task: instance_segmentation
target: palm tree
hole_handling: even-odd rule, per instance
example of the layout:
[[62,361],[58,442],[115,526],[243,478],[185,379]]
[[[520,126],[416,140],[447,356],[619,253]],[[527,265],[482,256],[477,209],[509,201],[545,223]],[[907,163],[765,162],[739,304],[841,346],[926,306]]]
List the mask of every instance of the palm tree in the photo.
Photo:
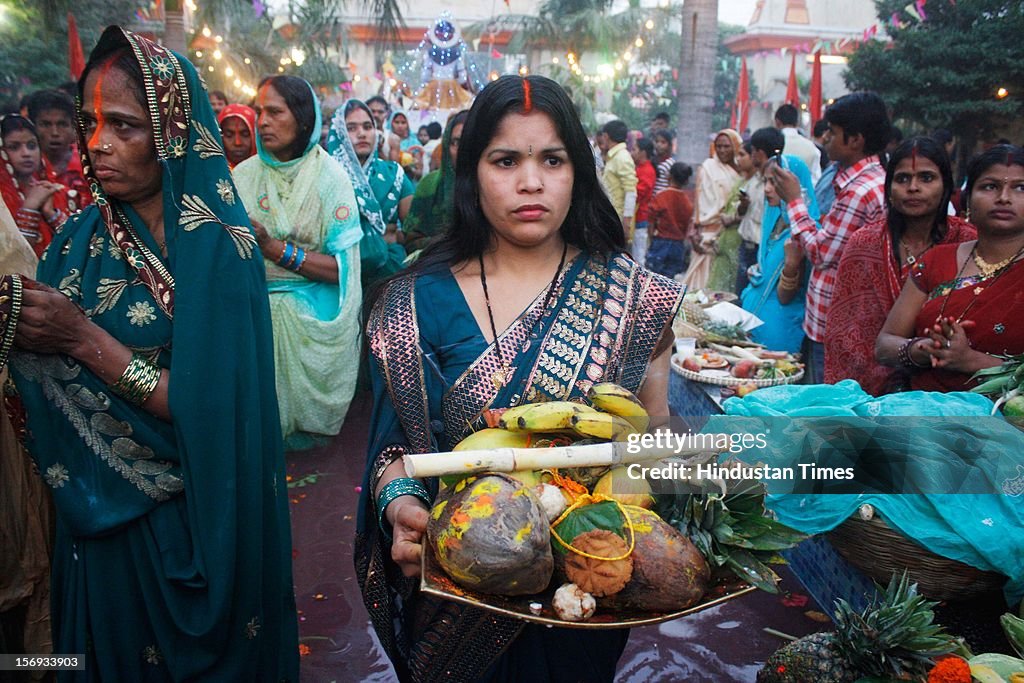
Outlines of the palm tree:
[[677,122],[677,158],[691,164],[697,164],[707,158],[708,139],[712,131],[712,119],[714,104],[714,82],[718,37],[718,0],[687,0],[682,9],[682,35],[678,89],[679,93]]

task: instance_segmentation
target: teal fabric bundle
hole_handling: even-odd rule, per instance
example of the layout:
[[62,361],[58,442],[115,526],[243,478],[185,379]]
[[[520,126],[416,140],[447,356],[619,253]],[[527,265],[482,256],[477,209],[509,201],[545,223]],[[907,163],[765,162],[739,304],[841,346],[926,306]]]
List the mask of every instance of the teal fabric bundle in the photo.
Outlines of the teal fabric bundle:
[[[758,390],[741,399],[729,399],[724,405],[727,416],[711,418],[703,431],[736,433],[771,426],[767,448],[740,454],[741,459],[779,466],[792,465],[796,452],[811,452],[817,461],[858,467],[879,454],[902,476],[904,485],[928,492],[835,494],[799,493],[771,496],[769,505],[784,523],[811,535],[834,529],[866,503],[875,507],[888,524],[936,554],[985,570],[995,571],[1010,577],[1004,590],[1009,605],[1016,605],[1024,596],[1024,478],[1024,433],[999,417],[990,417],[992,402],[976,393],[907,392],[875,398],[850,379],[834,385],[789,385]],[[806,420],[811,429],[797,428],[793,418],[819,418]],[[830,438],[812,441],[826,433],[831,437],[841,432],[846,443]]]

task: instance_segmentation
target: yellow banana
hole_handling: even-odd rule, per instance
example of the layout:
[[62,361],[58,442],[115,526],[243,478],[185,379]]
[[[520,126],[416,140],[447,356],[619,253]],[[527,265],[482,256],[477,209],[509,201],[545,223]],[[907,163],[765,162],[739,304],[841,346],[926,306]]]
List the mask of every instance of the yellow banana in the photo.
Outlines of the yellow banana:
[[505,410],[501,415],[499,419],[499,427],[506,430],[518,430],[518,417],[538,404],[533,403],[529,403],[516,406]]
[[530,435],[524,432],[513,432],[497,428],[486,428],[473,433],[468,436],[453,447],[452,451],[479,450],[497,448],[527,448]]
[[650,423],[650,416],[638,398],[630,391],[614,383],[605,382],[593,385],[587,395],[588,399],[594,407],[601,411],[622,417],[631,423],[636,430],[640,432],[646,431]]
[[587,405],[566,401],[553,401],[536,404],[532,409],[519,415],[516,428],[506,427],[517,431],[538,432],[549,432],[561,430],[572,430],[572,419],[578,415],[598,412]]
[[609,441],[625,441],[629,435],[639,432],[632,424],[624,418],[608,413],[595,411],[591,413],[578,414],[572,418],[572,427],[578,434],[588,437],[592,437]]

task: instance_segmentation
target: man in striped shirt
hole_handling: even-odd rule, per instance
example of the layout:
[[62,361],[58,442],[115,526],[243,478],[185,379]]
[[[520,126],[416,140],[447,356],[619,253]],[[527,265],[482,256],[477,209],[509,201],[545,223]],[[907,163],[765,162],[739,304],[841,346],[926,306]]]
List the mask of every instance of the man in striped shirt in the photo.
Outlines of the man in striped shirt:
[[823,382],[825,328],[840,258],[847,242],[855,231],[885,216],[884,182],[885,172],[881,157],[889,137],[890,123],[884,103],[878,95],[868,92],[856,92],[840,98],[825,111],[825,118],[830,126],[825,138],[828,157],[839,164],[833,183],[836,196],[829,213],[821,217],[820,228],[816,217],[810,216],[797,179],[793,174],[775,166],[772,171],[776,191],[786,204],[794,241],[803,249],[812,267],[807,294],[804,328],[809,344],[806,360],[814,383]]
[[671,130],[666,128],[662,128],[652,131],[655,153],[655,157],[652,162],[656,170],[656,179],[653,192],[654,196],[669,186],[669,170],[676,161],[672,156],[673,140],[673,134]]

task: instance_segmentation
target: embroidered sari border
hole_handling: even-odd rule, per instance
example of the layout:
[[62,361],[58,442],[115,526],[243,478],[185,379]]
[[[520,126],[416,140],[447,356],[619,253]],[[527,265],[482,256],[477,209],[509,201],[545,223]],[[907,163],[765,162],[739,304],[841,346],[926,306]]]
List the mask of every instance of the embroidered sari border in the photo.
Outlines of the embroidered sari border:
[[21,274],[12,274],[0,278],[0,331],[0,371],[4,368],[7,362],[10,351],[12,347],[21,311],[23,294],[23,284]]

